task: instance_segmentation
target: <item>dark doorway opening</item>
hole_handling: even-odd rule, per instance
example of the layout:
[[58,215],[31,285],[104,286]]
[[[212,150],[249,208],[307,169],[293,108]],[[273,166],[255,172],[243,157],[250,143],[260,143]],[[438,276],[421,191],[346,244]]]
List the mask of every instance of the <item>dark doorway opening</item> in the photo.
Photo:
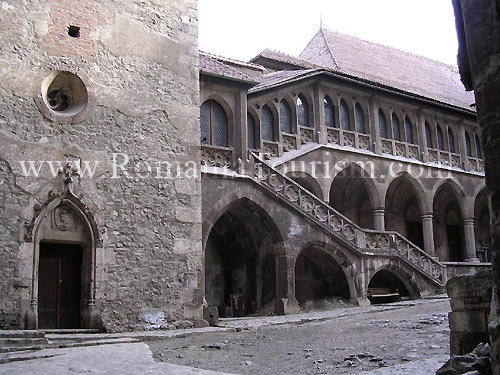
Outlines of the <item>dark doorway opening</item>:
[[447,231],[448,245],[450,261],[453,262],[458,262],[462,260],[461,252],[460,229],[460,227],[456,225],[447,225]]
[[382,270],[375,273],[369,283],[368,288],[368,298],[372,304],[388,303],[411,299],[409,291],[401,280],[391,272],[386,270]]
[[82,246],[65,244],[47,243],[40,243],[38,297],[38,327],[44,329],[68,329],[79,328],[80,314]]
[[406,221],[407,231],[407,238],[416,245],[422,249],[424,249],[423,232],[423,227],[421,222],[410,221]]

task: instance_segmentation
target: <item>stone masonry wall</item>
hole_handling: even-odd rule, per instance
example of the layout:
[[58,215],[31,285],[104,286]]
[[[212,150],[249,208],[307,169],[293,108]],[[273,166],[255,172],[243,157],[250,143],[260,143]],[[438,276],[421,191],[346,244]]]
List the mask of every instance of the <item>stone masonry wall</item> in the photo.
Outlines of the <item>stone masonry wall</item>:
[[[61,162],[70,157],[96,166],[95,175],[80,173],[74,184],[96,218],[103,243],[97,248],[96,302],[105,330],[116,331],[144,328],[149,317],[160,317],[162,327],[184,324],[201,317],[202,292],[197,289],[202,266],[200,175],[189,167],[199,166],[199,95],[197,29],[197,5],[195,0],[146,0],[142,2],[97,0],[59,0],[26,2],[5,0],[0,7],[0,196],[0,328],[24,328],[23,312],[30,305],[35,244],[23,237],[25,223],[32,219],[37,206],[47,200],[50,190],[58,192],[63,189],[62,176],[53,174],[46,161]],[[42,81],[55,70],[72,72],[82,79],[88,92],[88,105],[80,121],[50,121],[41,112],[34,101],[40,97]],[[40,167],[39,176],[23,170],[22,161],[34,161]],[[68,35],[68,25],[80,26],[80,35],[77,39]],[[180,166],[167,176],[167,163]],[[155,162],[163,162],[160,174],[155,168]],[[116,167],[117,163],[124,164],[125,171]],[[148,174],[148,165],[154,169]]]

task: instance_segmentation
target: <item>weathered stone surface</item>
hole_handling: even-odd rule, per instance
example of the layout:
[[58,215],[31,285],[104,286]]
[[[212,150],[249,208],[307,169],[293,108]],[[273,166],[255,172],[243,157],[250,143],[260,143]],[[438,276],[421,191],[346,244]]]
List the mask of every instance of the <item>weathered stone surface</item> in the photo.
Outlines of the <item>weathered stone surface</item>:
[[[83,282],[88,306],[87,323],[110,331],[187,326],[186,319],[202,318],[201,293],[196,293],[201,265],[201,231],[192,229],[201,222],[200,174],[185,178],[185,161],[199,164],[199,94],[196,1],[144,1],[139,5],[126,1],[91,0],[83,2],[58,1],[32,2],[29,7],[17,1],[0,8],[0,44],[4,47],[0,56],[0,69],[3,78],[0,84],[0,137],[2,146],[0,152],[0,328],[36,327],[36,303],[38,242],[51,239],[37,230],[46,220],[32,222],[40,206],[48,216],[53,208],[45,205],[51,195],[64,192],[63,176],[57,173],[57,164],[70,157],[83,165],[87,162],[96,167],[94,174],[84,173],[73,176],[73,191],[96,223],[92,231],[96,235],[94,269],[87,268]],[[69,71],[79,76],[85,85],[89,96],[85,118],[48,121],[33,100],[40,95],[43,78],[56,70]],[[41,166],[39,176],[24,173],[22,161]],[[68,36],[68,25],[80,26],[80,38]],[[166,165],[177,165],[175,173],[168,175]],[[71,235],[60,231],[57,235],[68,240]],[[156,170],[156,162],[163,163],[161,173]],[[27,228],[34,233],[33,238],[26,237]],[[52,170],[47,161],[56,163]],[[81,237],[88,242],[86,231]]]

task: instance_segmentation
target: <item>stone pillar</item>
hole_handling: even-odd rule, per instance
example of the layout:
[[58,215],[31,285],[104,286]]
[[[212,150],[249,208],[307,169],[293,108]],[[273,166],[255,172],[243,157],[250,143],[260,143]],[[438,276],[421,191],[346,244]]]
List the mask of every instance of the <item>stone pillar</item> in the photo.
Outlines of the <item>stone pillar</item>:
[[417,109],[416,123],[417,137],[418,143],[420,150],[419,160],[426,162],[428,162],[428,151],[426,135],[425,130],[425,119],[421,108]]
[[370,131],[372,142],[371,148],[374,152],[378,154],[382,154],[382,145],[379,128],[378,117],[378,107],[375,103],[374,96],[369,97],[369,123]]
[[378,231],[384,231],[385,229],[385,209],[383,208],[377,208],[372,211],[373,219],[374,229]]
[[434,244],[433,227],[433,213],[428,213],[421,216],[422,225],[424,241],[424,249],[426,253],[433,257],[436,257],[436,253]]
[[299,312],[298,303],[295,297],[295,272],[294,274],[295,261],[294,257],[285,255],[279,255],[277,258],[277,296],[276,315],[285,315]]
[[465,241],[466,257],[465,261],[470,262],[479,262],[479,259],[477,257],[475,245],[474,219],[464,219],[464,231]]
[[314,135],[313,140],[320,144],[327,144],[326,128],[324,124],[324,107],[323,100],[324,96],[322,90],[321,90],[319,81],[314,85],[313,109],[313,113],[311,114],[313,119]]

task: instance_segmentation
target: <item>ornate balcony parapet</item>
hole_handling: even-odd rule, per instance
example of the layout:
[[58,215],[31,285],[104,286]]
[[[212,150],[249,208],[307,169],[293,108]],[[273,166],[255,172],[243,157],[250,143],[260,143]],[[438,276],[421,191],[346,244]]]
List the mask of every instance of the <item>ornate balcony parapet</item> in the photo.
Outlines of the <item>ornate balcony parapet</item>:
[[484,172],[484,162],[483,160],[478,158],[468,157],[468,169],[473,172],[485,173]]
[[278,142],[270,141],[263,141],[263,152],[265,156],[265,158],[269,159],[273,158],[278,157],[279,151],[278,146]]
[[251,173],[254,180],[273,194],[279,197],[298,210],[304,215],[325,229],[336,237],[346,241],[358,251],[366,253],[394,256],[398,256],[442,287],[446,281],[446,267],[407,239],[395,232],[366,230],[360,227],[310,192],[289,178],[267,164],[255,154],[252,154],[253,167]]
[[410,159],[414,159],[419,160],[419,146],[414,144],[387,139],[382,139],[382,153]]
[[428,149],[429,159],[430,163],[438,164],[449,167],[459,168],[463,169],[461,161],[461,157],[460,154],[453,153],[445,151],[433,149]]
[[228,168],[232,168],[233,160],[233,148],[229,147],[216,146],[208,145],[201,145],[201,164],[210,167]]
[[283,151],[285,152],[295,150],[297,149],[297,139],[296,135],[284,133],[282,135],[282,139]]
[[327,142],[330,144],[336,144],[342,146],[347,146],[364,150],[370,150],[370,135],[335,128],[327,127]]
[[309,127],[299,126],[300,142],[301,145],[314,142],[314,129]]

